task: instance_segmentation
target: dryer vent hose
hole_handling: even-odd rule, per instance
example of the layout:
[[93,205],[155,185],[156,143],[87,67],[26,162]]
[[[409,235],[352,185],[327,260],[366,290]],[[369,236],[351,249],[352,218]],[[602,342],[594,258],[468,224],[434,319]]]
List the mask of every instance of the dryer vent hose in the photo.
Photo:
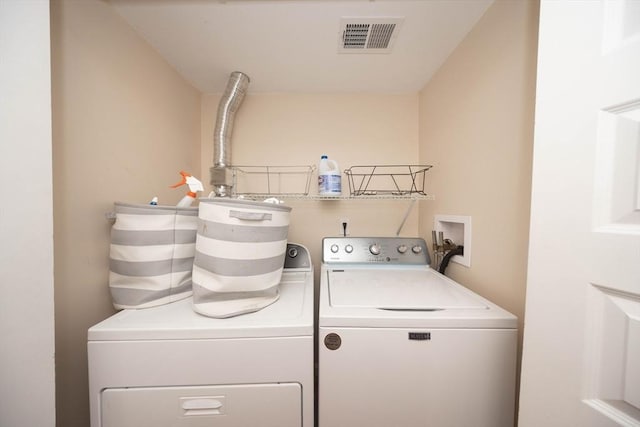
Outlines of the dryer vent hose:
[[229,197],[232,191],[232,179],[230,175],[231,157],[231,139],[235,115],[243,100],[249,84],[250,80],[248,76],[241,72],[235,71],[230,76],[225,92],[220,100],[217,115],[214,133],[214,152],[213,165],[210,169],[210,181],[216,196]]
[[456,255],[463,255],[464,249],[463,245],[460,245],[455,248],[447,252],[447,253],[443,258],[441,262],[438,270],[440,274],[445,274],[445,271],[449,263],[451,258]]

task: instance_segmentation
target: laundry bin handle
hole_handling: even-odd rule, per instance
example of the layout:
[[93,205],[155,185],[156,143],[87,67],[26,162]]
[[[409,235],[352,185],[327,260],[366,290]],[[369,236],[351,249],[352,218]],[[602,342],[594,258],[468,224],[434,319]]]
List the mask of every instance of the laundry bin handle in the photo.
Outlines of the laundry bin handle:
[[229,217],[248,221],[263,221],[268,220],[268,221],[272,220],[272,214],[264,212],[251,212],[245,211],[229,210]]

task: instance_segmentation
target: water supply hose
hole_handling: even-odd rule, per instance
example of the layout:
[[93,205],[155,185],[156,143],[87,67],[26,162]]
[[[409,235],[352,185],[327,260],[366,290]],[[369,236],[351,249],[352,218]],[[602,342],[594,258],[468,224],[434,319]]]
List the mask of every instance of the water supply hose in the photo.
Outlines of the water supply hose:
[[451,258],[456,255],[463,255],[464,250],[463,252],[464,246],[460,245],[455,248],[447,252],[447,253],[443,258],[438,270],[440,274],[445,274],[445,271],[449,263]]

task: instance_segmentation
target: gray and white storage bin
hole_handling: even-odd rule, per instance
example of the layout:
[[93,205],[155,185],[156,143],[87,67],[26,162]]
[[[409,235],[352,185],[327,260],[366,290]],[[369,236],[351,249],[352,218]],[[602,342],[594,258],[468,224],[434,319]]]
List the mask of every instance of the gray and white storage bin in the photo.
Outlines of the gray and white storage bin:
[[115,203],[115,221],[111,232],[109,285],[113,303],[116,309],[153,307],[186,298],[192,296],[192,273],[198,218],[198,208]]
[[284,265],[291,208],[283,205],[252,201],[224,198],[200,199],[198,229],[196,244],[196,252],[193,269],[193,307],[196,312],[211,317],[224,318],[257,311],[275,302],[279,297],[279,285]]

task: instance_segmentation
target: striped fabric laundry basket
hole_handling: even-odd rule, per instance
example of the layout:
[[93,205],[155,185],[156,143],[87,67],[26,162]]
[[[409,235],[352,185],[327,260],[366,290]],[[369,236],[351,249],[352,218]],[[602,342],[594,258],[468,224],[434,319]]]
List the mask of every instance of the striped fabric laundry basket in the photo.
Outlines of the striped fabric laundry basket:
[[192,295],[192,273],[198,217],[198,208],[181,208],[169,206],[158,206],[115,203],[115,213],[116,219],[111,232],[109,285],[113,303],[116,309],[153,307],[186,298]]
[[279,297],[278,286],[280,282],[284,264],[291,208],[283,205],[260,202],[222,198],[200,199],[198,229],[196,244],[196,252],[193,269],[193,307],[196,312],[211,317],[224,318],[257,311],[275,302]]

